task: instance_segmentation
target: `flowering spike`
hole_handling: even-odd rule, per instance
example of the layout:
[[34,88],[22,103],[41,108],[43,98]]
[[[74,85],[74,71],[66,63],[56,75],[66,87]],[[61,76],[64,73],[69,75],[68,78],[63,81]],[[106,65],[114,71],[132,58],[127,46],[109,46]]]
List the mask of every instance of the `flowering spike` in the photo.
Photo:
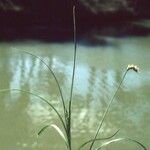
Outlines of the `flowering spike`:
[[127,66],[127,71],[132,70],[138,73],[139,71],[139,67],[133,64]]

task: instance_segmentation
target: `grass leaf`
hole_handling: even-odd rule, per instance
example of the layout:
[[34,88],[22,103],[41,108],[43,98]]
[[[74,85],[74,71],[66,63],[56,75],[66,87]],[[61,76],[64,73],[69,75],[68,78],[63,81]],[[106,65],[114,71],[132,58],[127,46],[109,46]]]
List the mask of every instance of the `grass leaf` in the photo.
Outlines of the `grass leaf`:
[[48,125],[44,126],[38,133],[38,137],[39,136],[50,126]]
[[33,54],[29,52],[25,51],[22,51],[25,53],[30,55],[35,58],[39,60],[47,67],[50,72],[50,73],[53,77],[58,87],[58,88],[61,98],[64,111],[64,116],[65,114],[66,112],[67,114],[67,109],[66,108],[64,99],[61,87],[60,86],[59,82],[54,72],[48,64],[42,59],[40,57]]
[[[108,137],[102,138],[98,138],[94,140],[96,141],[106,140],[110,139],[116,135],[119,131],[118,129],[114,134]],[[90,143],[93,142],[94,139],[90,139],[92,140],[87,141],[81,145],[78,149],[79,150],[80,150],[85,146]]]
[[114,143],[121,141],[124,141],[125,140],[133,142],[137,144],[143,148],[145,150],[147,150],[145,146],[143,144],[136,140],[128,138],[119,138],[111,140],[107,142],[106,142],[103,144],[98,148],[95,150],[100,150],[102,148],[106,147],[111,144]]
[[53,124],[51,126],[55,129],[65,142],[68,147],[68,143],[64,134],[62,131],[57,125]]
[[66,126],[62,117],[60,114],[52,104],[48,101],[42,97],[36,94],[29,91],[18,89],[2,89],[1,91],[0,89],[0,93],[12,91],[17,91],[25,93],[27,93],[36,97],[40,99],[49,105],[55,112],[59,118],[67,134],[67,131]]

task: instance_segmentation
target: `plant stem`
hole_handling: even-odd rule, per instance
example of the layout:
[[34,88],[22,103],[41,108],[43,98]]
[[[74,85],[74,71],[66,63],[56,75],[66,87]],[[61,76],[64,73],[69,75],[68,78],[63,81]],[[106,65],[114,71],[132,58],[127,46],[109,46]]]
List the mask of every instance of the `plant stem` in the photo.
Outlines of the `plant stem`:
[[73,93],[74,81],[75,75],[76,61],[76,53],[77,49],[76,38],[76,15],[75,10],[76,12],[75,8],[75,4],[73,7],[73,24],[74,38],[74,49],[73,60],[73,64],[72,77],[71,88],[70,93],[69,106],[68,111],[69,109],[68,113],[69,111],[68,124],[68,140],[69,144],[68,142],[69,146],[69,150],[70,150],[72,149],[71,144],[71,116],[72,102]]
[[70,101],[72,101],[73,90],[74,84],[75,71],[76,65],[76,53],[77,49],[76,38],[76,21],[75,10],[75,6],[73,6],[73,20],[74,34],[74,53],[73,58],[74,56],[73,61],[73,66],[72,79],[71,87],[70,96]]
[[90,146],[89,150],[92,150],[92,148],[94,144],[98,134],[102,126],[108,112],[115,97],[118,91],[119,90],[122,83],[128,71],[127,69],[123,76],[122,80],[120,82],[116,91],[110,101],[102,117],[102,119],[98,127],[94,138],[93,141]]

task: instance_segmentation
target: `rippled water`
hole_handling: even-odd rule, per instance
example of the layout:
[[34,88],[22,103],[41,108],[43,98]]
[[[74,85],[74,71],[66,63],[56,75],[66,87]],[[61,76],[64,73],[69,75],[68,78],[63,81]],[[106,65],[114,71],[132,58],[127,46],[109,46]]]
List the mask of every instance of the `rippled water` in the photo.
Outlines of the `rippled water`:
[[[73,107],[72,114],[73,118],[72,122],[73,148],[75,149],[85,141],[93,137],[97,126],[106,107],[110,99],[115,91],[128,64],[137,64],[140,68],[140,74],[130,71],[127,75],[117,95],[109,113],[102,128],[99,137],[105,137],[111,135],[119,129],[120,130],[116,137],[129,137],[141,141],[149,150],[150,146],[150,128],[149,124],[150,120],[150,103],[149,99],[150,95],[150,70],[149,66],[150,62],[150,37],[135,37],[131,38],[121,38],[123,39],[111,38],[107,39],[113,44],[106,46],[94,46],[78,45],[74,92],[73,101]],[[62,107],[58,90],[54,79],[46,67],[38,60],[28,54],[24,53],[24,51],[30,52],[44,59],[54,71],[63,90],[63,92],[66,102],[69,98],[71,79],[71,75],[73,59],[73,43],[64,43],[62,44],[27,41],[25,42],[0,43],[0,89],[20,89],[29,91],[37,94],[48,100],[60,111],[62,111]],[[9,91],[11,92],[0,93],[0,147],[4,150],[46,150],[51,149],[56,150],[65,150],[65,145],[59,136],[53,129],[49,129],[37,139],[37,134],[41,127],[48,124],[55,124],[59,125],[58,119],[55,113],[44,102],[33,96],[19,92]],[[130,142],[121,142],[116,144],[112,144],[108,149],[115,150],[120,149],[124,150],[131,149],[141,149]]]

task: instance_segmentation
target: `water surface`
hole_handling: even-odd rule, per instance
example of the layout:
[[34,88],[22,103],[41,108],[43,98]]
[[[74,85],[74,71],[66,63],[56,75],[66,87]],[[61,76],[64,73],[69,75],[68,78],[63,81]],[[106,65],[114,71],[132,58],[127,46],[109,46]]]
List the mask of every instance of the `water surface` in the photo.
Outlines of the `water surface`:
[[[141,69],[139,74],[132,71],[129,71],[116,97],[99,135],[101,137],[106,137],[111,135],[119,129],[120,130],[116,137],[129,137],[138,140],[146,145],[148,150],[150,147],[150,129],[149,125],[150,119],[150,103],[149,99],[150,95],[150,70],[149,66],[150,62],[150,37],[134,37],[130,38],[106,38],[112,44],[103,46],[94,46],[78,45],[75,81],[73,100],[72,121],[73,149],[77,149],[77,147],[85,141],[93,137],[96,130],[96,128],[109,101],[113,95],[125,71],[128,64],[137,64]],[[23,51],[27,51],[35,54],[45,60],[45,61],[54,71],[60,83],[66,102],[68,101],[70,89],[73,58],[73,43],[47,43],[35,41],[26,41],[22,42],[0,42],[0,89],[20,89],[29,91],[39,95],[48,100],[62,113],[62,107],[58,89],[54,79],[47,68],[38,60]],[[4,150],[46,150],[50,149],[57,150],[65,150],[65,146],[62,140],[56,132],[51,128],[49,129],[37,140],[37,134],[41,127],[48,124],[60,124],[56,115],[49,106],[36,97],[24,93],[11,91],[0,94],[0,123],[0,147]],[[122,150],[132,149],[141,150],[136,145],[129,142],[121,142],[116,144],[112,144],[108,149],[115,150],[120,150],[120,146]],[[100,145],[101,143],[96,144]]]

